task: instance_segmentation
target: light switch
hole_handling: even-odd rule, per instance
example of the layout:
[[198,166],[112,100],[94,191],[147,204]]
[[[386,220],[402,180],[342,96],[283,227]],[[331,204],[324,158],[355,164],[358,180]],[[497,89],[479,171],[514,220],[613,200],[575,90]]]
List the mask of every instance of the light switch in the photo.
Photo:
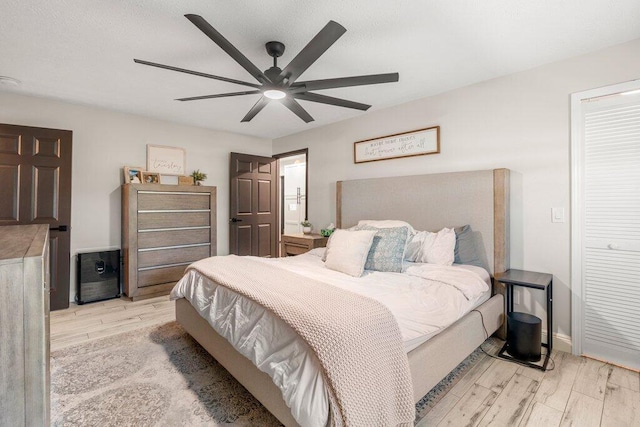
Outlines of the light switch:
[[552,222],[555,223],[565,223],[564,208],[560,207],[558,208],[552,208]]

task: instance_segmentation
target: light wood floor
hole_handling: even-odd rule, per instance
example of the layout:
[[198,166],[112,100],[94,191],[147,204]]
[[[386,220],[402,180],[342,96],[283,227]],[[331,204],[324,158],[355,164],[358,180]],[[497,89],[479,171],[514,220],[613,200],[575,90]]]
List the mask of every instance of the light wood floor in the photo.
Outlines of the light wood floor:
[[[519,426],[536,427],[575,426],[579,427],[600,426],[607,427],[640,426],[640,374],[601,362],[560,352],[554,352],[555,370],[546,372],[519,366],[506,361],[485,357],[474,366],[441,400],[418,425],[419,427],[434,426]],[[51,312],[51,351],[74,344],[140,328],[175,320],[174,304],[166,296],[134,302],[122,299],[71,307],[67,310]]]
[[51,351],[72,345],[140,328],[164,323],[175,320],[175,303],[169,300],[169,296],[163,296],[132,302],[125,299],[117,299],[81,305],[71,304],[69,309],[51,312],[50,319]]

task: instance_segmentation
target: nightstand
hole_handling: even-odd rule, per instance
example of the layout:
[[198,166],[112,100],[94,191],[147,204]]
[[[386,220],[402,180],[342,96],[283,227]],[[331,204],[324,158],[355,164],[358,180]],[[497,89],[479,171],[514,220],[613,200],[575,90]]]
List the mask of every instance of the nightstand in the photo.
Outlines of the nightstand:
[[326,246],[328,238],[317,234],[284,234],[282,237],[282,247],[281,256],[291,256],[305,253],[312,249]]
[[[547,349],[542,366],[537,365],[529,362],[521,362],[527,366],[545,371],[551,354],[553,337],[552,332],[552,299],[553,293],[552,289],[553,281],[553,276],[550,274],[533,272],[521,270],[510,269],[503,273],[496,274],[494,279],[506,285],[506,292],[507,318],[513,311],[513,286],[519,286],[542,290],[546,292],[547,318],[547,343],[540,344]],[[514,359],[505,353],[507,349],[507,342],[498,354],[498,356],[507,359]]]

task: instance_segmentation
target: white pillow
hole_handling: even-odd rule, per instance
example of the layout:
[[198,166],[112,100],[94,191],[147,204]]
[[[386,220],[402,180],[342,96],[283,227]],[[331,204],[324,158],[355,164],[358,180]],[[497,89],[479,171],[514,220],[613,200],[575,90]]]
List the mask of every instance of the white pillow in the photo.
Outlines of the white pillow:
[[398,220],[360,220],[357,225],[358,227],[365,226],[373,227],[378,228],[390,228],[407,227],[409,232],[409,236],[415,235],[417,233],[415,229],[408,223],[404,221]]
[[407,244],[405,255],[405,259],[414,262],[418,262],[443,265],[452,265],[454,260],[455,254],[456,235],[453,228],[445,228],[436,233],[425,231],[418,232]]
[[426,257],[428,263],[444,265],[452,265],[455,257],[455,250],[456,236],[453,228],[444,228],[438,232],[436,238],[431,247],[427,252]]
[[330,269],[341,272],[358,278],[362,275],[369,251],[373,242],[376,231],[372,230],[347,231],[345,230],[335,230],[332,234],[326,252],[326,259],[325,266]]
[[[421,261],[423,252],[423,248],[430,248],[435,241],[437,234],[438,233],[434,233],[426,231],[419,231],[412,237],[407,241],[405,252],[405,259],[412,262],[427,262],[425,261]],[[425,257],[426,260],[426,254]]]

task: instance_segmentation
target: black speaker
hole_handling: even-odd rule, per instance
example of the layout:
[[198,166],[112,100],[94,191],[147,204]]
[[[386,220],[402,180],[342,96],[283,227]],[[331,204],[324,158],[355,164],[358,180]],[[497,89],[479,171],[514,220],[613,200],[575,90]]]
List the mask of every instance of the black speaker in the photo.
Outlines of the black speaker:
[[523,361],[535,362],[541,360],[541,319],[533,315],[520,312],[512,312],[508,314],[507,325],[507,352],[514,358]]
[[82,304],[109,299],[117,298],[121,295],[120,286],[120,250],[85,253],[77,253],[77,280],[78,286],[77,303]]

